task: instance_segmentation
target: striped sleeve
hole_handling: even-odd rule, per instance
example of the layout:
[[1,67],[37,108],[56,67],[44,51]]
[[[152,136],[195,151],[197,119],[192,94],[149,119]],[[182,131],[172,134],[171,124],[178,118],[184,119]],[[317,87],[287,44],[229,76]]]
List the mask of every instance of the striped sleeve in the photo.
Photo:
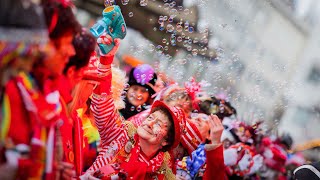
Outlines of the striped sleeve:
[[110,91],[111,83],[111,79],[112,77],[110,73],[111,69],[106,70],[104,69],[98,69],[99,73],[104,74],[108,74],[104,77],[108,78],[106,80],[101,82],[99,86],[94,92],[91,105],[91,109],[95,118],[95,122],[99,132],[101,140],[101,144],[102,150],[100,151],[98,156],[93,164],[89,169],[89,171],[95,171],[101,167],[106,165],[110,163],[115,155],[124,145],[128,139],[125,127],[122,123],[122,120],[118,112],[115,108],[113,99]]

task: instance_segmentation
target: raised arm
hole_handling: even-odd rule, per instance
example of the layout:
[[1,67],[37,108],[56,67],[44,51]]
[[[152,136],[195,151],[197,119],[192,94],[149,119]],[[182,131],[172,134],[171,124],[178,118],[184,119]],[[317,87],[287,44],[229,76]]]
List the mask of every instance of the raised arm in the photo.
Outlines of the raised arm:
[[[109,53],[105,55],[100,53],[100,62],[99,62],[96,75],[91,75],[95,80],[101,82],[94,88],[91,107],[94,116],[96,125],[100,134],[102,150],[100,151],[98,156],[93,165],[89,168],[88,173],[93,172],[97,170],[101,167],[111,162],[111,161],[115,154],[113,154],[122,147],[125,141],[128,137],[125,131],[125,127],[120,116],[119,112],[115,108],[114,101],[112,97],[111,86],[112,79],[111,66],[115,53],[119,45],[119,39],[114,39],[115,46]],[[98,44],[100,43],[107,44],[111,43],[112,39],[109,35],[103,35],[97,40]]]
[[[98,128],[101,140],[102,147],[109,145],[114,139],[120,135],[122,127],[121,126],[121,119],[118,112],[115,108],[113,99],[112,98],[111,86],[112,78],[111,64],[113,61],[114,55],[118,49],[119,43],[119,39],[114,39],[115,45],[112,51],[105,55],[100,53],[100,61],[98,65],[97,71],[97,78],[100,78],[100,84],[94,89],[93,94],[91,109],[93,112],[96,124]],[[102,36],[98,39],[98,43],[109,44],[112,40],[110,36],[106,35],[107,36]]]
[[207,160],[206,159],[207,166],[206,170],[204,174],[204,180],[211,179],[220,180],[224,180],[226,176],[225,173],[224,163],[223,154],[223,147],[221,142],[220,141],[223,128],[222,124],[219,118],[215,115],[211,115],[211,120],[209,121],[210,129],[210,138],[211,144],[206,144],[205,147],[206,152]]

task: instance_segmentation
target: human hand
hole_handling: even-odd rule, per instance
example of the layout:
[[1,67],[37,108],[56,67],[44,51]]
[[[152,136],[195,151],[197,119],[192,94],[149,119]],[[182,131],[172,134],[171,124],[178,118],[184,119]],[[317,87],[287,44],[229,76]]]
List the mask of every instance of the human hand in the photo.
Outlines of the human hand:
[[222,124],[220,119],[215,115],[210,115],[209,125],[210,127],[210,136],[211,144],[206,148],[213,149],[221,145],[220,138],[221,140],[222,131],[223,133],[224,128]]
[[58,169],[61,173],[61,179],[67,180],[74,179],[72,178],[76,177],[76,173],[74,169],[73,170],[74,165],[70,163],[66,162],[61,162],[57,167],[57,171]]
[[99,170],[95,172],[93,171],[87,171],[86,173],[79,177],[80,179],[81,180],[99,180],[101,179],[97,178],[94,176]]
[[[118,49],[120,44],[120,39],[116,38],[114,39],[113,40],[111,36],[105,33],[104,34],[100,36],[97,40],[97,42],[99,46],[100,55],[103,56],[114,56]],[[111,50],[111,51],[106,54],[102,53],[101,49],[100,49],[102,44],[103,45],[110,46],[114,41],[114,46]],[[110,64],[113,62],[109,63]],[[102,64],[104,64],[103,62]]]

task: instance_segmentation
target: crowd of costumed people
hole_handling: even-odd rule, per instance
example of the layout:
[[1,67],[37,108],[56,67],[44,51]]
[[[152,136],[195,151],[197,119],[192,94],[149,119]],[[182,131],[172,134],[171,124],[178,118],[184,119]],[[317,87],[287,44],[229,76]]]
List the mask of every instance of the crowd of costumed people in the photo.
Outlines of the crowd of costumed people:
[[[167,77],[165,73],[156,71],[151,65],[142,63],[133,67],[127,72],[113,64],[121,40],[105,32],[97,37],[80,25],[75,16],[73,2],[68,0],[45,0],[41,1],[23,0],[1,0],[0,5],[0,78],[1,82],[0,157],[0,179],[53,179],[80,179],[84,180],[111,179],[177,179],[181,180],[194,179],[222,180],[227,179],[316,179],[319,175],[319,163],[304,165],[308,162],[301,153],[292,151],[293,139],[287,134],[277,136],[266,133],[261,128],[264,122],[260,120],[238,118],[236,109],[225,96],[208,94],[204,87],[207,83],[191,78],[180,84]],[[123,23],[119,31],[125,34]]]

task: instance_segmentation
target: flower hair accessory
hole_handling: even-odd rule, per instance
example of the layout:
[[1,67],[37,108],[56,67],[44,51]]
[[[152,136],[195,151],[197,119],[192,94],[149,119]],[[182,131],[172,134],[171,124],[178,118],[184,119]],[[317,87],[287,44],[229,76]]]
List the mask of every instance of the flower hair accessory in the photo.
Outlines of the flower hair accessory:
[[205,81],[197,82],[196,81],[194,77],[192,77],[189,81],[184,84],[186,91],[190,97],[192,101],[192,105],[194,109],[199,110],[200,110],[198,103],[197,96],[199,94],[202,92],[203,92],[201,88],[204,87],[211,85]]

